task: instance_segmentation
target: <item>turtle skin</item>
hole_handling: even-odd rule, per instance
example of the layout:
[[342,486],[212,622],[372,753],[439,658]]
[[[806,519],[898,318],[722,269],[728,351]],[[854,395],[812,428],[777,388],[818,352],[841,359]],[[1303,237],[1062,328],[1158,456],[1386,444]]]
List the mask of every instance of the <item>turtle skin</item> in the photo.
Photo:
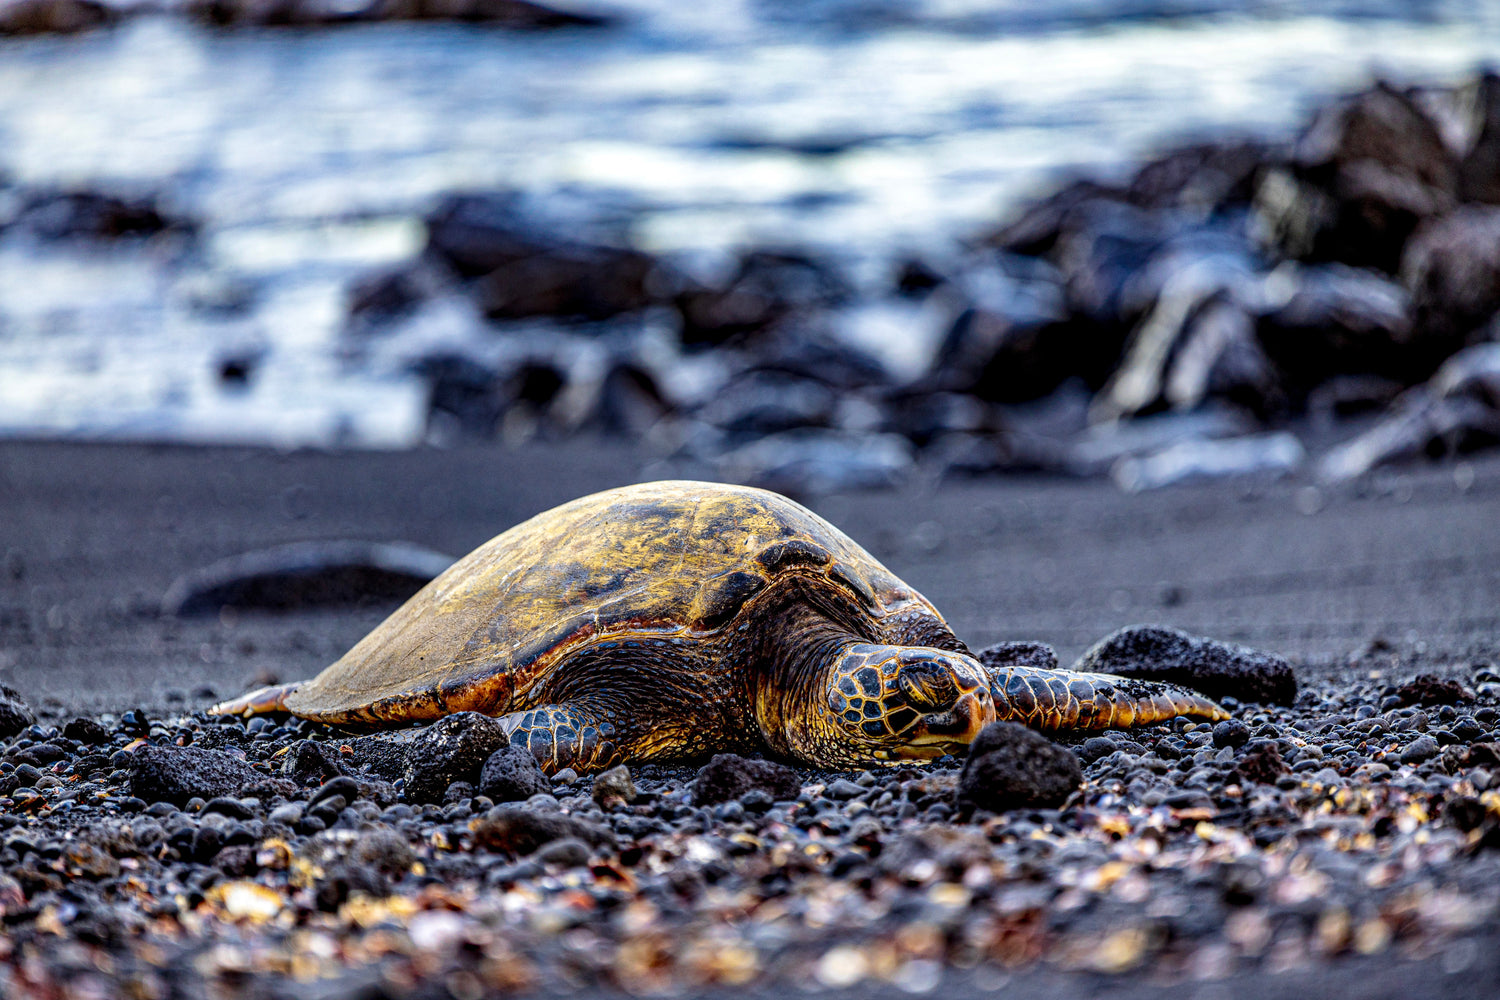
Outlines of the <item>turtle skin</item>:
[[282,711],[329,723],[378,725],[428,720],[464,710],[502,717],[514,743],[528,745],[545,770],[597,771],[624,761],[692,759],[723,751],[766,751],[828,768],[934,757],[961,749],[988,722],[1001,717],[1052,730],[1150,722],[1184,713],[1221,719],[1220,707],[1178,686],[1015,666],[989,670],[972,657],[931,604],[830,523],[783,496],[761,489],[673,480],[627,487],[587,496],[542,513],[487,542],[442,573],[313,680],[259,690],[211,708],[216,715]]

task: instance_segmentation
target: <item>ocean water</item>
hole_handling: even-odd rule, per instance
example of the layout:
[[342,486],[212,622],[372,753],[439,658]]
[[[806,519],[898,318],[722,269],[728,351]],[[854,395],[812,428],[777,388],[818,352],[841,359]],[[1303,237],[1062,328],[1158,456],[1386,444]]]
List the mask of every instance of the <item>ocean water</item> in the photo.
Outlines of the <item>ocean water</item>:
[[[616,0],[617,27],[527,34],[456,25],[386,25],[217,32],[160,17],[85,36],[0,41],[0,173],[17,184],[164,191],[168,206],[202,221],[197,240],[80,248],[0,236],[0,434],[397,448],[423,440],[426,394],[400,349],[352,350],[345,320],[348,283],[370,269],[409,258],[423,243],[422,215],[446,190],[517,187],[565,210],[625,218],[637,243],[710,273],[737,245],[804,245],[836,256],[864,286],[879,288],[903,251],[941,253],[1062,173],[1121,174],[1148,152],[1180,139],[1233,133],[1287,138],[1320,102],[1383,75],[1402,82],[1455,83],[1500,60],[1500,2],[1489,0],[1258,2],[1223,0],[699,0]],[[430,343],[493,342],[504,335],[460,314],[438,323]],[[888,341],[894,364],[920,365],[920,351],[903,357],[901,321],[887,315],[863,336]],[[225,357],[254,362],[247,384],[227,387],[218,375]]]

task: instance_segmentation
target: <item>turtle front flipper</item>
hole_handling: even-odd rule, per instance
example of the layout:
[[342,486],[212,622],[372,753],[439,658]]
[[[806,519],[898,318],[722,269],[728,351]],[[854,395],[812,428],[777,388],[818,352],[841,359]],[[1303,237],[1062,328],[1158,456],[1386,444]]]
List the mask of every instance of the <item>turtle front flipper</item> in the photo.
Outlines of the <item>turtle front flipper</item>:
[[999,719],[1019,722],[1039,731],[1098,730],[1154,724],[1182,715],[1215,721],[1228,718],[1230,713],[1204,696],[1180,685],[1110,675],[1010,666],[990,670],[991,689]]
[[634,761],[644,756],[638,748],[626,746],[618,727],[585,706],[549,704],[503,716],[500,720],[509,734],[511,746],[525,746],[532,752],[544,772],[550,775],[569,767],[580,773],[600,771],[616,765],[626,759],[626,749],[631,750],[630,757]]
[[215,704],[206,711],[211,715],[230,715],[249,716],[289,711],[285,703],[285,698],[301,686],[301,682],[263,687],[236,698]]

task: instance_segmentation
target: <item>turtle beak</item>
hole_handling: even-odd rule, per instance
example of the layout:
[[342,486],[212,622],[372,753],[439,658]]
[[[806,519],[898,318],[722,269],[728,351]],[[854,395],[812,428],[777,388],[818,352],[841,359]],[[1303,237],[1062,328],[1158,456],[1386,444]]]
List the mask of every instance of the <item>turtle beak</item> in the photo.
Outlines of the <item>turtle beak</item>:
[[979,687],[962,695],[949,711],[923,716],[924,735],[919,742],[937,744],[950,749],[969,745],[984,727],[996,719],[996,711],[991,694],[987,688]]

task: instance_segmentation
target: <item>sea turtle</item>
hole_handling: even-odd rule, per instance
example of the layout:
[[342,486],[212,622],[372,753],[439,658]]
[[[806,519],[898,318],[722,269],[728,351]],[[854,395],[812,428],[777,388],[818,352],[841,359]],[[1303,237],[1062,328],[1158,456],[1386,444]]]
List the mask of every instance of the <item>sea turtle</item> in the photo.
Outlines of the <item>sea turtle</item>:
[[694,758],[720,751],[763,750],[820,766],[840,768],[934,757],[959,750],[996,717],[1048,731],[1126,726],[1186,715],[1223,719],[1225,711],[1198,694],[1172,685],[1012,665],[988,669],[975,659],[929,602],[831,524],[782,495],[755,488],[670,480],[589,495],[543,513],[495,537],[443,572],[331,666],[310,681],[262,689],[212,708],[219,715],[282,711],[332,723],[400,723],[469,710],[503,718],[513,743],[529,746],[545,770],[597,771],[620,762]]

